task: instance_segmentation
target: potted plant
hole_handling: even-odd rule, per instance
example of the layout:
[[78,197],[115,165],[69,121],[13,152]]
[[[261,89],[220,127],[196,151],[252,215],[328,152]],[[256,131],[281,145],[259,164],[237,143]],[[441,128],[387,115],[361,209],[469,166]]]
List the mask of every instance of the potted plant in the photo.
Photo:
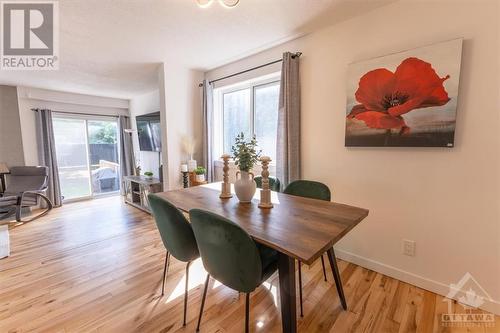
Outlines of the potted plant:
[[147,180],[152,180],[153,178],[153,173],[149,171],[145,172],[144,171],[144,175]]
[[237,179],[234,185],[236,195],[242,204],[251,202],[256,190],[256,184],[254,180],[254,176],[251,171],[253,167],[257,162],[262,152],[257,150],[257,141],[255,136],[249,141],[245,141],[244,134],[240,133],[235,139],[235,143],[232,147],[232,151],[235,164],[240,170],[235,174]]
[[196,181],[199,182],[204,182],[205,180],[206,168],[202,166],[198,166],[194,171],[196,175]]

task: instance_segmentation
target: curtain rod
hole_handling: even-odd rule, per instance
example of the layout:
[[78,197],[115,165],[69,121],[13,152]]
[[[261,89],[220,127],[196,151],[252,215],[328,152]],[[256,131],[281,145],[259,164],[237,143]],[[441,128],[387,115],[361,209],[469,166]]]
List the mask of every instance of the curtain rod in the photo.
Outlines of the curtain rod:
[[[255,70],[268,66],[273,64],[278,63],[283,61],[283,59],[280,59],[273,61],[248,69],[232,74],[219,78],[212,80],[209,81],[209,84],[222,80],[236,76]],[[303,54],[301,52],[297,52],[293,54],[292,53],[292,58],[299,57]],[[199,83],[199,87],[203,87],[203,83]]]
[[[78,115],[93,116],[97,116],[112,117],[117,118],[120,116],[116,115],[98,114],[92,113],[88,113],[70,112],[64,111],[50,110],[56,113],[69,114]],[[33,108],[32,111],[37,112],[38,112],[38,110],[37,108]],[[130,117],[125,115],[124,115],[124,117]],[[39,109],[43,109],[45,108],[41,108]]]

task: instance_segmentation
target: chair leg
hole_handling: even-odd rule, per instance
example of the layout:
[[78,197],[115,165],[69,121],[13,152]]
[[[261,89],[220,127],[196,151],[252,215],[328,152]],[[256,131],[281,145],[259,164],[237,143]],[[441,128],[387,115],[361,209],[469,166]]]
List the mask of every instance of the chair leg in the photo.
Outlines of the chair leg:
[[205,282],[203,294],[202,299],[199,316],[197,325],[196,332],[198,332],[200,328],[201,321],[204,307],[205,303],[206,295],[207,293],[210,276],[208,273]]
[[16,208],[16,221],[19,222],[23,222],[21,221],[22,209],[22,196],[19,196],[17,201]]
[[331,248],[331,249],[327,251],[328,258],[329,260],[336,286],[342,306],[344,310],[347,310],[347,305],[342,285],[342,283],[340,275],[338,268],[336,259],[333,248]]
[[186,266],[186,275],[185,286],[184,305],[184,311],[183,322],[183,326],[186,326],[187,307],[188,297],[188,289],[189,271],[189,267],[191,262],[188,262]]
[[32,216],[27,220],[22,220],[22,207],[23,196],[19,197],[18,200],[16,207],[14,209],[16,213],[16,221],[19,222],[28,223],[26,222],[31,222],[45,215],[50,211],[53,209],[53,205],[49,198],[40,193],[36,192],[34,193],[30,193],[35,195],[46,203],[47,207],[44,211],[34,216]]
[[299,290],[300,308],[300,316],[303,317],[303,306],[302,289],[302,280],[301,267],[301,263],[302,262],[298,261],[298,266],[299,284]]
[[162,286],[162,290],[161,294],[163,297],[164,293],[164,289],[166,281],[169,264],[169,259],[170,255],[168,251],[167,250],[165,260],[163,273]]
[[246,293],[245,311],[245,333],[248,333],[249,331],[249,305],[250,293]]
[[324,276],[324,280],[326,283],[327,279],[325,265],[324,259],[322,254],[321,259],[322,267]]

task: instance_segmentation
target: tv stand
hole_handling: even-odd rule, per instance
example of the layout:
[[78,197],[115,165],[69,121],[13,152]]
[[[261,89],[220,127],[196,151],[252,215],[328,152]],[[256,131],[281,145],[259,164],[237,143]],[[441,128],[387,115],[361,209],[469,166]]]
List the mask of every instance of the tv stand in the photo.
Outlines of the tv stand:
[[159,179],[155,178],[150,180],[145,177],[141,176],[124,176],[125,194],[125,203],[126,203],[142,210],[150,214],[149,202],[147,197],[149,193],[154,193],[161,192],[163,188],[162,184]]

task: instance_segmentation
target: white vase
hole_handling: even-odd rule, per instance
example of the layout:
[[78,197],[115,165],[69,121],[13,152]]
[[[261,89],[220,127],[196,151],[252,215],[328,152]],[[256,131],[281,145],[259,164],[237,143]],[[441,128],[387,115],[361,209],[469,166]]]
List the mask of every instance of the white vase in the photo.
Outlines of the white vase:
[[192,159],[188,161],[188,171],[190,172],[194,172],[194,171],[197,167],[197,161]]
[[205,180],[205,175],[203,174],[199,175],[196,175],[196,181],[199,182],[204,182]]
[[[235,193],[241,203],[250,203],[256,191],[256,184],[253,178],[255,177],[252,172],[239,171],[235,174],[237,179],[234,184]],[[240,176],[238,179],[238,174]]]

